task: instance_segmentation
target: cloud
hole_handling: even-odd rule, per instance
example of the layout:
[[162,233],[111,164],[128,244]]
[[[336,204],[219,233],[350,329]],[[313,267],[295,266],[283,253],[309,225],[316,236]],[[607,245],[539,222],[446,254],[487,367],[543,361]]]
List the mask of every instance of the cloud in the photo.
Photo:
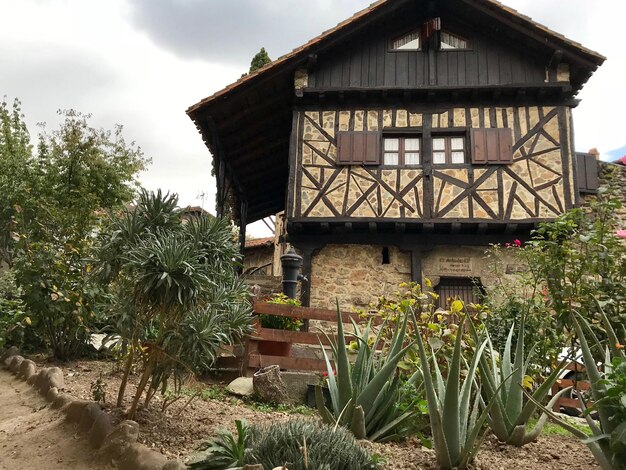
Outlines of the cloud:
[[137,27],[145,31],[155,43],[174,52],[180,57],[232,64],[248,64],[255,53],[263,46],[273,59],[302,44],[366,6],[370,1],[322,0],[298,1],[282,0],[130,0],[132,19]]

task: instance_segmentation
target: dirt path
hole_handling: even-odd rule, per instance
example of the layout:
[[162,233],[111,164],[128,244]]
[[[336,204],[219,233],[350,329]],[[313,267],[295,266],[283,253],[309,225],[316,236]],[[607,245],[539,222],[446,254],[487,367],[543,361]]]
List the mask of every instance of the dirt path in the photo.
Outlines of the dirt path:
[[102,469],[109,468],[92,462],[94,452],[83,437],[77,435],[74,426],[64,422],[64,418],[59,411],[49,409],[48,404],[40,395],[24,382],[17,379],[8,372],[0,370],[0,470],[69,470]]

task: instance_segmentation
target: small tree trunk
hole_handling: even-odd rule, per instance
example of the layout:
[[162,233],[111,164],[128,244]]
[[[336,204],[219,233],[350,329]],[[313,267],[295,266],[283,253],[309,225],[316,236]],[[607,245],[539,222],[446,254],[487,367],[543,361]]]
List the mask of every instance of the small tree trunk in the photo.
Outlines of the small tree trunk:
[[157,392],[157,388],[155,388],[151,381],[151,383],[146,393],[146,398],[144,402],[144,407],[148,407],[152,399],[156,393]]
[[264,368],[256,372],[253,376],[253,386],[254,392],[263,402],[272,403],[287,403],[289,399],[286,388],[280,376],[280,369],[278,365],[273,365]]
[[139,384],[130,409],[128,415],[130,419],[134,419],[138,405],[140,399],[151,375],[152,375],[153,365],[153,361],[150,357]]
[[126,361],[124,373],[118,393],[117,402],[117,408],[122,406],[128,379],[132,366],[134,359],[134,349],[131,347],[129,354]]

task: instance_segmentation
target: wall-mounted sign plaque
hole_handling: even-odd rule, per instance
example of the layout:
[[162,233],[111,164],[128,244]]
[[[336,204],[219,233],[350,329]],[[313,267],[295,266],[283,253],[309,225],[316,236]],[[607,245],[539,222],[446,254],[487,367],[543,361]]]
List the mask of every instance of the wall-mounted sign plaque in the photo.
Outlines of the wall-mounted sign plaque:
[[440,256],[438,262],[439,273],[442,275],[446,274],[451,275],[468,275],[473,274],[472,263],[472,257],[458,257]]

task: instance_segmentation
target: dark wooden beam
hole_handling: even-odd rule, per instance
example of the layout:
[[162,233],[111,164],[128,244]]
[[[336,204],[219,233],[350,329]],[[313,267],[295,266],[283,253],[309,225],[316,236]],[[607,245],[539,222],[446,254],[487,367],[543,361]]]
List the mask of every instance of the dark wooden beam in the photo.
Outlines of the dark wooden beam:
[[518,225],[513,223],[507,223],[505,229],[505,233],[508,234],[512,234],[516,232],[518,228]]

